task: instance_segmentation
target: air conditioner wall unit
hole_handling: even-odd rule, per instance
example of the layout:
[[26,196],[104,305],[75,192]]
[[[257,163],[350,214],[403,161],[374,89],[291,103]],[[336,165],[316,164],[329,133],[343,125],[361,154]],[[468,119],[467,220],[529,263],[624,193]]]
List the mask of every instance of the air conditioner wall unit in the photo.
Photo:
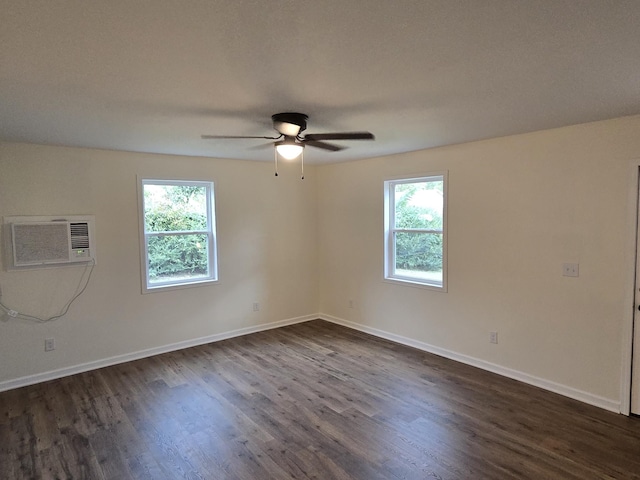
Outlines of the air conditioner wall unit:
[[39,268],[81,263],[96,262],[96,253],[94,233],[94,216],[49,216],[47,217],[4,217],[4,223],[6,244],[11,255],[6,255],[8,269]]

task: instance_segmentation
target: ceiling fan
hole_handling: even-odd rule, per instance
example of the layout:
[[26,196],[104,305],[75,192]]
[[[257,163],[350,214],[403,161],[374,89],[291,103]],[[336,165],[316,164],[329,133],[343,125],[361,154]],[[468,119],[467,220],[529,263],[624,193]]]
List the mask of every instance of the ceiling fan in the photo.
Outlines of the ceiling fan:
[[[216,135],[202,135],[202,139],[263,139],[274,140],[276,169],[275,175],[278,176],[277,169],[277,160],[278,154],[289,160],[294,159],[302,154],[306,145],[333,152],[345,149],[345,147],[326,142],[325,140],[375,140],[373,133],[363,131],[357,132],[323,133],[300,135],[307,127],[308,115],[294,112],[286,112],[272,115],[273,127],[279,134],[278,136],[238,136]],[[301,178],[304,178],[304,170]]]

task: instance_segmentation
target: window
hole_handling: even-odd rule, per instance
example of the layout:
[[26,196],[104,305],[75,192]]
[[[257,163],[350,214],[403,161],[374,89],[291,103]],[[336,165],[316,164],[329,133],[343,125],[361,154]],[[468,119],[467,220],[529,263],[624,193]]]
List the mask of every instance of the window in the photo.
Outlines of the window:
[[415,178],[409,178],[385,181],[385,279],[393,281],[403,282],[446,290],[446,174],[438,174]]
[[148,292],[163,288],[199,284],[217,280],[217,269],[213,183],[199,181],[155,180],[141,179],[140,198],[142,215],[141,230],[143,272],[144,276],[143,291]]

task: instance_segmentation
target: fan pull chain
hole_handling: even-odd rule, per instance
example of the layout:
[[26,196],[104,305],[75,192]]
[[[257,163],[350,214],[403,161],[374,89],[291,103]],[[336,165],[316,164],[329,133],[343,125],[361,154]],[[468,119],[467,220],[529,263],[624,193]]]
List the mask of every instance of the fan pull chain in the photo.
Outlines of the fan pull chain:
[[274,146],[275,167],[275,175],[277,178],[278,174],[278,155],[277,150]]
[[301,179],[304,180],[304,149],[301,154]]

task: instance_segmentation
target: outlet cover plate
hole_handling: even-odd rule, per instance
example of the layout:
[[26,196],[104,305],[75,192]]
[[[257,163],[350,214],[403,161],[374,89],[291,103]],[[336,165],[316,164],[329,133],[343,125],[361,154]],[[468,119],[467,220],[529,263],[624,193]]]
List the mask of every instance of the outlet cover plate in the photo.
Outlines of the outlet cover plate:
[[574,277],[578,277],[579,275],[579,264],[577,263],[564,263],[563,266],[563,276]]

